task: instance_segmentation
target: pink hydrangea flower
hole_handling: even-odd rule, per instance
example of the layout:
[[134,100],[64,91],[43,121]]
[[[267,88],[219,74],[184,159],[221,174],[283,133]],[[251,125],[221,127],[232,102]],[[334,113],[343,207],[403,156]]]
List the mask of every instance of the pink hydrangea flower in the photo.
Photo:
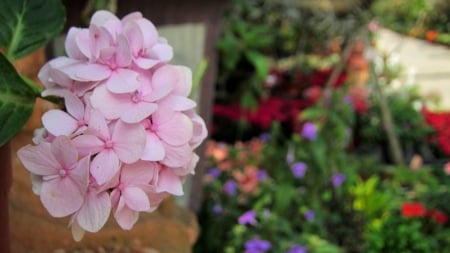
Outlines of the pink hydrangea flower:
[[170,65],[169,61],[173,55],[172,48],[164,38],[160,37],[154,25],[138,12],[132,13],[121,19],[106,11],[98,11],[92,16],[89,28],[70,28],[65,41],[66,56],[55,58],[42,67],[38,76],[45,88],[41,96],[55,96],[64,99],[64,109],[52,109],[42,116],[43,127],[33,140],[34,144],[19,149],[18,156],[23,165],[31,174],[33,191],[40,196],[42,203],[51,215],[57,217],[72,215],[69,225],[75,240],[81,240],[85,232],[97,232],[104,226],[111,212],[122,229],[131,229],[138,219],[139,211],[152,212],[168,195],[183,195],[183,181],[188,174],[193,174],[199,158],[194,151],[208,135],[204,121],[195,111],[196,103],[188,97],[192,87],[192,73],[187,67]]
[[37,146],[28,145],[18,151],[18,156],[25,168],[34,174],[42,177],[40,192],[40,197],[44,206],[51,215],[55,217],[63,217],[72,214],[80,208],[83,202],[87,189],[88,185],[90,156],[86,156],[79,160],[78,153],[75,147],[68,138],[64,136],[54,138],[56,139],[51,143],[42,142]]

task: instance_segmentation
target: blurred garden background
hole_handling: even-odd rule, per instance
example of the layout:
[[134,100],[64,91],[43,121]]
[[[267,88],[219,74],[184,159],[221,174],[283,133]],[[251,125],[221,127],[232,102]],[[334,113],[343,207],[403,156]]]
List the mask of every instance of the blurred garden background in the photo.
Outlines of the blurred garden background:
[[[450,69],[450,2],[446,0],[281,0],[169,1],[159,4],[142,1],[99,1],[65,1],[69,24],[83,26],[84,19],[96,9],[109,8],[121,17],[132,11],[140,11],[158,27],[174,47],[177,60],[192,67],[194,71],[194,97],[208,126],[209,138],[197,151],[201,158],[195,176],[186,179],[185,197],[163,203],[157,216],[147,217],[125,243],[120,238],[128,232],[119,233],[108,231],[104,237],[85,237],[87,250],[70,242],[70,233],[58,235],[64,243],[52,248],[56,243],[51,237],[58,229],[51,229],[44,252],[114,252],[275,253],[450,252]],[[15,167],[11,198],[11,227],[13,252],[39,252],[39,239],[23,235],[34,221],[23,220],[31,214],[20,211],[29,200],[23,194],[33,194]],[[174,250],[162,244],[177,244],[172,239],[184,236],[185,249]],[[188,232],[168,231],[161,227],[186,225]],[[56,40],[46,53],[47,57],[58,55],[58,44]],[[153,240],[145,238],[159,235],[171,240]],[[46,216],[38,210],[38,217]]]

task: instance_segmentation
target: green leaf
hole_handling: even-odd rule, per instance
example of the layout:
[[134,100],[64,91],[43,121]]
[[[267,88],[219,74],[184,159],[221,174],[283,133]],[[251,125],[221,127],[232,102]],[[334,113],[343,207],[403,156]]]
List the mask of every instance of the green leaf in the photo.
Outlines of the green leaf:
[[6,58],[3,54],[0,54],[0,147],[14,136],[23,126],[27,121],[33,112],[33,108],[36,95],[33,91],[19,75],[11,63]]
[[241,57],[241,53],[239,43],[232,35],[229,35],[224,37],[217,42],[217,46],[221,54],[222,55],[221,60],[224,65],[226,69],[230,70],[234,69]]
[[294,190],[296,189],[291,186],[286,184],[280,184],[277,188],[277,189],[275,197],[275,204],[274,209],[277,213],[281,215],[285,214],[288,209],[289,206],[292,201],[293,196],[294,196],[296,191]]
[[0,45],[5,51],[7,58],[11,61],[25,57],[32,52],[48,43],[54,37],[61,32],[65,22],[65,13],[64,8],[60,0],[2,0],[0,7]]
[[267,58],[263,55],[255,51],[247,51],[246,50],[245,55],[248,60],[254,67],[256,71],[258,77],[262,80],[266,79],[269,72],[269,62]]
[[320,107],[312,107],[305,109],[301,114],[300,118],[303,120],[314,120],[320,117],[325,115],[326,113],[325,109],[324,109]]

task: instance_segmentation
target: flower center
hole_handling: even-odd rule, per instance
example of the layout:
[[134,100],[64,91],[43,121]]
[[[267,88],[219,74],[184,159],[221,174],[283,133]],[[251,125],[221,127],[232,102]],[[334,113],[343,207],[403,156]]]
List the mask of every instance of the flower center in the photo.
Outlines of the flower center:
[[78,128],[79,127],[87,125],[87,123],[84,119],[81,119],[77,121]]
[[58,172],[59,176],[62,178],[68,175],[69,174],[67,170],[63,169],[60,169]]
[[105,143],[104,147],[107,149],[109,149],[113,148],[114,144],[112,140],[107,140]]
[[142,92],[141,92],[137,90],[133,93],[133,94],[131,98],[131,99],[134,103],[138,103],[142,101]]

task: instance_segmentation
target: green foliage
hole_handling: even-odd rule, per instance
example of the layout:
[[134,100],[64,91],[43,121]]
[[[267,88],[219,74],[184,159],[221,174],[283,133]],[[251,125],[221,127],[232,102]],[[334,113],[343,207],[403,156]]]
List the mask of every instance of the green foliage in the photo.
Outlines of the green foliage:
[[11,63],[7,60],[3,54],[0,54],[0,147],[15,135],[26,122],[32,113],[34,104],[34,97],[37,95],[17,73]]
[[59,0],[4,0],[0,9],[0,48],[4,49],[4,54],[0,54],[0,147],[14,136],[22,127],[27,121],[33,111],[34,99],[39,96],[40,92],[39,86],[29,79],[20,76],[16,71],[10,61],[19,59],[29,54],[35,50],[43,46],[62,30],[65,20],[64,8]]
[[441,251],[437,248],[436,241],[433,237],[427,234],[423,230],[425,224],[423,219],[415,218],[405,218],[401,216],[399,212],[397,212],[392,214],[382,222],[380,227],[369,235],[368,240],[369,245],[367,253],[376,253],[380,252],[387,253],[395,253],[399,252],[412,253],[421,253],[442,252],[446,251]]
[[10,61],[16,60],[22,58],[46,44],[62,30],[65,22],[64,8],[60,0],[3,0],[0,9],[0,46],[4,48],[6,56]]

